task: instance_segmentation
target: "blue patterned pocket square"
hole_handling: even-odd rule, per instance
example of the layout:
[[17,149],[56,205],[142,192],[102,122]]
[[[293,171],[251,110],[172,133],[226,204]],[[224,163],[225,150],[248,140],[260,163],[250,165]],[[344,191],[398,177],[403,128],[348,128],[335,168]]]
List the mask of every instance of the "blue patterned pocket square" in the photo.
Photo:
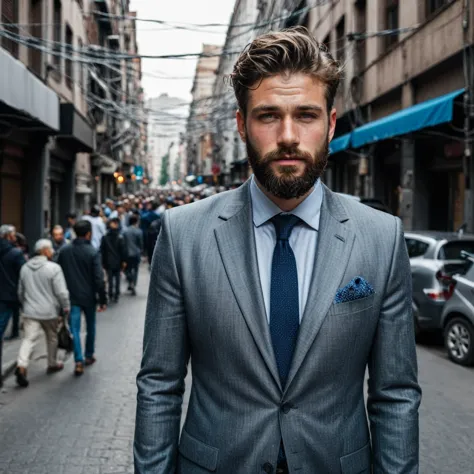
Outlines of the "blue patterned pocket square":
[[338,290],[334,299],[334,303],[337,304],[353,301],[360,299],[365,298],[375,293],[373,288],[362,276],[357,276],[352,280],[344,287]]

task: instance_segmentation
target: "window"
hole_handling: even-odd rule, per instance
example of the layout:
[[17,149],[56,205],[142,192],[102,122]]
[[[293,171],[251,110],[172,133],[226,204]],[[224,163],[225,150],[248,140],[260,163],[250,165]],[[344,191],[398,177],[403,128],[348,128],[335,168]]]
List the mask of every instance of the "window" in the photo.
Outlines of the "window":
[[461,255],[461,251],[464,250],[470,253],[474,253],[474,241],[470,240],[463,241],[454,241],[448,242],[444,245],[443,245],[439,251],[438,258],[440,260],[462,260]]
[[423,256],[428,249],[429,245],[428,243],[416,239],[408,238],[406,239],[405,239],[409,257],[410,258],[420,257]]
[[345,19],[344,15],[339,22],[336,28],[336,53],[335,55],[338,61],[343,65],[345,61]]
[[287,28],[299,25],[309,27],[309,12],[307,9],[307,0],[302,0],[298,5],[293,11],[291,15],[285,22],[284,28]]
[[[385,29],[390,30],[399,30],[399,0],[387,0],[386,15],[386,20]],[[386,44],[385,42],[386,49],[390,48],[393,44],[397,43],[399,39],[399,35],[398,31],[391,33],[385,37]]]
[[[1,7],[1,22],[4,24],[3,27],[6,32],[10,34],[17,35],[19,33],[17,24],[18,24],[18,0],[3,0]],[[1,42],[2,47],[9,52],[15,57],[18,58],[18,42],[10,38],[3,36]]]
[[[365,33],[367,28],[366,26],[367,20],[367,0],[358,0],[355,4],[355,27],[357,33]],[[356,74],[358,74],[365,69],[366,63],[366,39],[361,39],[356,42],[355,70]]]
[[61,54],[62,30],[62,6],[60,0],[54,0],[53,23],[53,37],[54,45],[53,49],[55,53],[53,57],[53,64],[60,75],[61,72],[61,59],[60,54]]
[[427,16],[431,15],[452,1],[453,0],[427,0],[426,8],[426,12]]
[[[30,7],[30,34],[32,38],[42,39],[42,0],[31,0]],[[32,47],[29,50],[29,64],[32,71],[39,76],[42,77],[42,51],[36,48]]]
[[330,44],[330,34],[328,34],[322,42],[322,44],[326,47],[329,52],[331,51]]
[[73,33],[69,25],[66,25],[65,36],[65,41],[66,45],[65,50],[66,55],[65,64],[65,78],[66,84],[69,89],[72,89],[73,83],[73,62],[71,58],[73,54]]

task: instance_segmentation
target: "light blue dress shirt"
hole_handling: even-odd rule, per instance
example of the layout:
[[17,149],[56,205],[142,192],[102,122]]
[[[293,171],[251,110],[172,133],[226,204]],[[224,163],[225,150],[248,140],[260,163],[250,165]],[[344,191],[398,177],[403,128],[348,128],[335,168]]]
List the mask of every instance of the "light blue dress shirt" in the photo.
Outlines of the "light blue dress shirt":
[[[291,234],[289,242],[295,256],[297,266],[299,299],[300,323],[307,302],[310,284],[312,278],[315,259],[323,193],[321,182],[318,180],[312,193],[290,213],[300,218],[303,222],[295,227]],[[268,322],[270,321],[270,297],[271,275],[273,254],[276,243],[276,235],[274,227],[270,219],[276,215],[284,212],[266,196],[258,186],[253,175],[250,185],[250,189],[253,215],[254,230],[260,279]]]

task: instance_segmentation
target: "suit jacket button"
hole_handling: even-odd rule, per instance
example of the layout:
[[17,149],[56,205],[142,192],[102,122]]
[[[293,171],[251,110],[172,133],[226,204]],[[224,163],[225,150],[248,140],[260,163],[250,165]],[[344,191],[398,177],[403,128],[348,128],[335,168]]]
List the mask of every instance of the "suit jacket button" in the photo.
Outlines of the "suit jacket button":
[[282,410],[284,414],[288,414],[291,409],[292,408],[290,403],[285,403],[281,406],[281,410]]
[[272,474],[273,472],[273,465],[271,463],[267,462],[264,465],[263,463],[262,470],[267,474]]

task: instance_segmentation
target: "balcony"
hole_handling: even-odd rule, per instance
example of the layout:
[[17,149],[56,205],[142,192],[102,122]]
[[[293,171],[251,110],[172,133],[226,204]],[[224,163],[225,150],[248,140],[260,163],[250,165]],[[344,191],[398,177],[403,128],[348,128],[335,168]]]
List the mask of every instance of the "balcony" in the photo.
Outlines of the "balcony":
[[407,81],[434,67],[462,50],[463,46],[462,14],[462,2],[455,2],[432,18],[413,33],[404,39],[395,47],[368,66],[363,76],[362,104],[372,103],[377,98],[400,86]]

